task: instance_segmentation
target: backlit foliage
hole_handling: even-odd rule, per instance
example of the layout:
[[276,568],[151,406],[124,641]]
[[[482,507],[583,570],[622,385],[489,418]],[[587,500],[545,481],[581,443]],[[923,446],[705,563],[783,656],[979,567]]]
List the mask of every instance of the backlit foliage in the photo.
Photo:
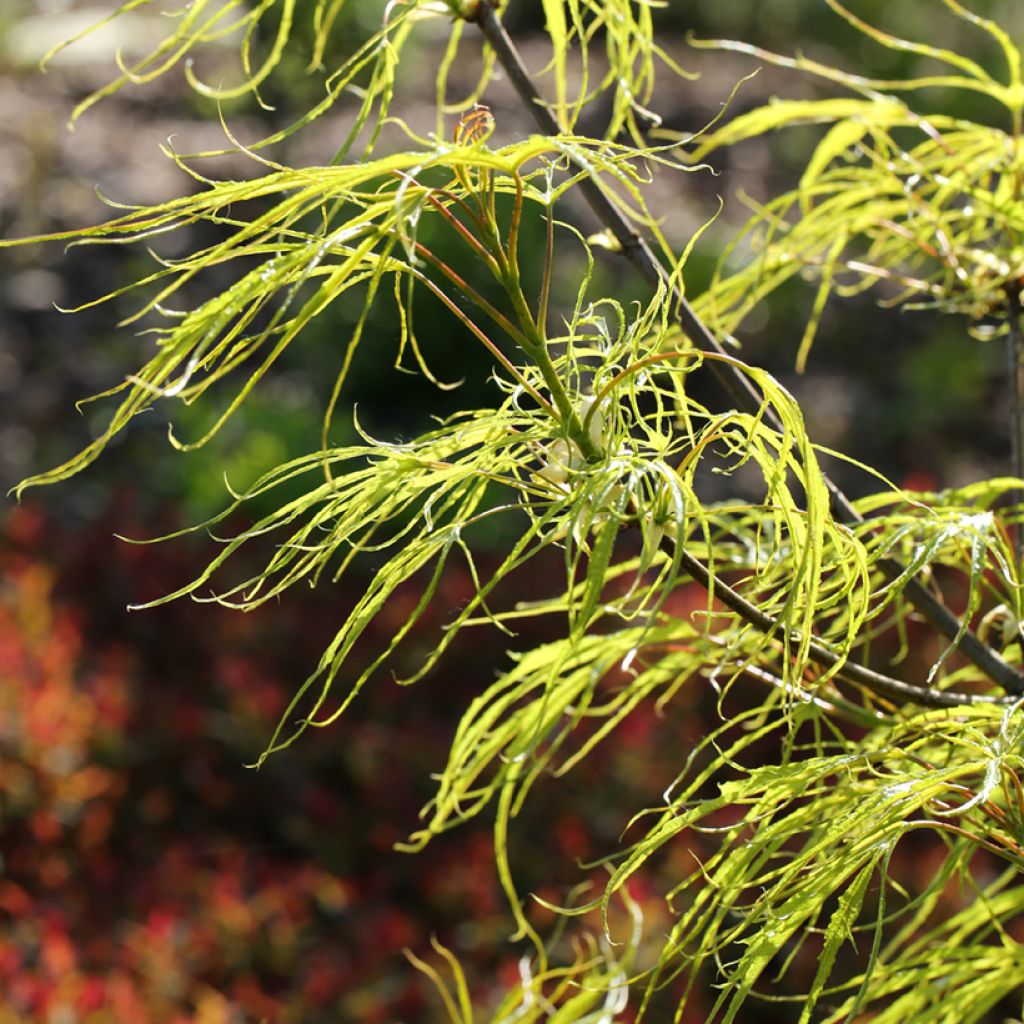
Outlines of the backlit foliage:
[[[348,51],[332,31],[344,3],[201,1],[174,10],[167,40],[78,107],[182,65],[196,91],[219,100],[228,127],[232,100],[260,96],[289,46],[307,45],[310,67],[327,69],[325,98],[291,125],[252,147],[253,177],[219,182],[200,175],[189,156],[167,153],[196,178],[196,192],[53,240],[129,245],[202,224],[215,239],[130,285],[151,350],[110,394],[107,427],[81,452],[19,487],[59,482],[83,469],[144,410],[210,402],[208,430],[169,441],[185,451],[211,439],[313,321],[337,301],[361,309],[339,355],[319,446],[263,476],[207,525],[221,546],[204,572],[172,594],[250,610],[299,583],[335,582],[369,559],[378,569],[281,719],[263,758],[337,718],[409,637],[456,559],[476,585],[408,683],[432,670],[461,631],[486,622],[510,635],[524,616],[560,616],[561,638],[511,655],[511,667],[467,706],[411,849],[484,811],[494,815],[496,867],[525,943],[520,978],[497,1008],[478,1006],[451,951],[418,965],[433,979],[451,1021],[613,1021],[670,1002],[680,1017],[699,980],[717,985],[713,1020],[733,1021],[811,949],[817,966],[795,1003],[794,1019],[970,1022],[1020,996],[1024,793],[1020,747],[1022,590],[1017,479],[997,479],[936,493],[905,493],[876,474],[879,492],[851,506],[826,476],[796,400],[767,372],[724,348],[754,306],[796,274],[818,280],[797,362],[805,363],[826,300],[879,285],[887,302],[968,314],[975,332],[1019,342],[1021,56],[1006,32],[952,0],[932,4],[995,41],[1007,64],[1002,80],[960,53],[892,37],[831,0],[822,2],[876,43],[943,67],[906,80],[879,81],[742,44],[714,43],[823,78],[855,96],[772,103],[687,139],[651,140],[654,76],[686,76],[656,42],[653,5],[639,0],[544,0],[551,59],[535,81],[525,75],[489,0],[388,3],[380,32]],[[515,818],[540,777],[567,773],[644,703],[666,708],[683,687],[714,688],[722,723],[692,751],[679,751],[679,775],[659,806],[639,810],[620,848],[607,851],[603,894],[566,893],[559,911],[599,922],[574,959],[533,925],[508,856]],[[692,309],[682,295],[691,240],[665,238],[644,196],[653,176],[688,171],[740,140],[806,122],[828,126],[796,189],[759,208]],[[427,307],[492,355],[497,397],[492,406],[460,411],[411,441],[371,437],[351,412],[358,443],[335,447],[331,428],[351,400],[344,385],[372,309],[386,302],[399,311],[394,359],[448,388],[458,369],[429,365],[418,333]],[[423,138],[406,126],[406,149],[382,147],[405,52],[438,20],[450,25],[450,44],[437,65],[437,130]],[[714,844],[664,896],[676,922],[669,933],[648,934],[626,884],[669,847]],[[356,92],[350,131],[330,165],[291,167],[274,162],[275,145]],[[548,93],[551,131],[511,139],[483,102],[498,63],[531,108],[533,87]],[[644,304],[593,293],[594,239],[633,258],[655,283]],[[1006,113],[997,127],[916,112],[905,96],[933,86],[981,92]],[[566,570],[546,600],[512,608],[502,603],[502,582],[554,547]],[[375,657],[353,659],[357,643],[394,594],[413,583],[421,596]],[[238,84],[214,87],[196,71],[205,46],[239,34]],[[943,854],[929,878],[895,878],[893,852],[926,836]],[[458,54],[483,47],[481,78],[469,96],[451,100],[447,78]],[[552,278],[562,252],[581,257],[575,303],[554,309]],[[607,233],[587,240],[576,226],[571,197],[596,190]],[[476,541],[492,520],[514,526],[501,560],[479,570]],[[712,371],[730,383],[736,402],[711,405],[694,383]],[[697,612],[673,610],[671,596],[692,578],[707,591]],[[600,135],[582,135],[583,112],[599,101],[606,113]],[[237,571],[241,549],[262,551],[262,569]],[[539,295],[525,288],[525,262],[543,265]],[[896,637],[896,665],[873,655]],[[195,284],[213,297],[188,305]],[[526,252],[527,229],[544,244]],[[922,614],[938,628],[922,637]]]

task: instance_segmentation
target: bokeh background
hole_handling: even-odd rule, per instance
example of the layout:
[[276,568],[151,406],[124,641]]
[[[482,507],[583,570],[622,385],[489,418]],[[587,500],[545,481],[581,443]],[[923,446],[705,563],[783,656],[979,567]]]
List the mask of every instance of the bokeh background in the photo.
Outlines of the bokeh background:
[[[483,1005],[517,976],[520,950],[505,941],[513,928],[497,886],[486,819],[446,835],[413,857],[392,848],[413,830],[463,706],[506,662],[504,639],[483,635],[457,645],[440,670],[415,688],[399,688],[384,672],[335,728],[310,735],[256,772],[250,769],[294,688],[305,677],[359,588],[324,586],[247,616],[183,602],[129,615],[125,606],[171,591],[203,567],[203,537],[147,546],[125,544],[113,536],[153,537],[202,520],[225,504],[224,473],[236,487],[317,444],[321,414],[354,313],[338,307],[300,342],[214,444],[188,456],[172,451],[158,416],[142,417],[85,476],[0,508],[0,1024],[196,1021],[411,1022],[441,1020],[440,1004],[401,950],[427,956],[434,935],[461,957]],[[6,0],[0,11],[0,237],[16,237],[92,224],[109,212],[100,195],[121,203],[159,202],[194,186],[159,148],[169,137],[184,152],[224,146],[215,106],[189,92],[179,72],[107,98],[69,131],[65,122],[75,102],[112,77],[114,52],[142,53],[162,31],[161,16],[143,7],[60,56],[42,76],[36,64],[48,48],[109,8],[60,0]],[[832,304],[806,374],[791,369],[812,293],[797,282],[753,317],[742,337],[747,358],[768,366],[801,398],[813,437],[915,487],[952,485],[1009,470],[1002,350],[970,340],[961,321],[878,310],[871,299]],[[3,489],[67,456],[95,432],[102,410],[74,402],[118,383],[146,342],[117,323],[134,309],[132,296],[70,315],[59,311],[118,289],[153,266],[144,247],[65,247],[53,244],[0,252],[0,483]],[[705,695],[691,685],[660,716],[641,708],[597,755],[566,778],[542,784],[523,814],[513,852],[521,888],[559,900],[582,862],[613,849],[633,810],[654,803],[714,714]],[[669,78],[656,106],[672,129],[693,130],[714,116],[751,61],[686,48],[685,32],[732,37],[889,77],[908,69],[908,58],[857,38],[820,0],[671,1],[660,15],[666,48],[701,80],[682,84]],[[381,436],[408,436],[448,410],[488,399],[488,359],[442,313],[419,324],[431,363],[466,386],[448,394],[392,369],[395,322],[384,312],[374,320],[347,392],[366,426]],[[763,200],[793,182],[816,134],[803,129],[753,142],[715,161],[716,172],[657,177],[651,197],[669,235],[681,242],[725,201],[725,210],[691,260],[689,288],[700,288],[730,232],[745,220],[741,191]],[[224,110],[234,134],[249,141],[288,121],[323,89],[296,53],[271,91],[272,112],[243,101]],[[985,62],[996,57],[930,0],[855,4],[894,32],[958,47]],[[444,38],[441,22],[403,62],[397,109],[415,125],[431,125],[428,84]],[[344,133],[345,105],[274,153],[284,163],[326,162]],[[434,612],[392,668],[407,673],[473,584],[453,568]],[[818,84],[767,68],[737,94],[736,113],[771,95],[816,95]],[[546,63],[539,5],[511,0],[507,19],[531,68]],[[348,0],[334,36],[341,56],[376,28],[381,4]],[[665,917],[657,893],[690,863],[682,849],[633,891],[655,932]],[[601,255],[593,288],[627,300],[644,289],[615,258]],[[490,97],[500,128],[511,137],[531,128],[500,81]],[[1016,0],[975,0],[974,7],[1024,35],[1024,13]],[[403,621],[403,593],[364,640],[371,651]],[[959,97],[937,91],[923,98],[933,108],[986,117]],[[247,157],[204,162],[204,174],[255,174]],[[561,259],[555,299],[570,300],[579,264]],[[545,593],[541,572],[503,597],[510,602]],[[840,464],[834,473],[853,494],[871,484]],[[160,252],[171,257],[203,241],[182,235]],[[596,227],[583,207],[565,212],[587,231]],[[187,411],[178,428],[198,430],[203,413]],[[748,1021],[788,1019],[776,1004]],[[526,647],[546,635],[535,625],[516,641]],[[686,1021],[705,1020],[698,999]],[[679,609],[699,598],[681,590]]]

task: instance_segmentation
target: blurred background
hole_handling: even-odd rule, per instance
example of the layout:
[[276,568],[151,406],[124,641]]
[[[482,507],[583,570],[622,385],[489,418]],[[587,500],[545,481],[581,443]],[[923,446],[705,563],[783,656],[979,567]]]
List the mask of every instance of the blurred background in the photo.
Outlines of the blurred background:
[[[413,857],[392,848],[414,830],[462,708],[504,665],[506,640],[458,644],[439,672],[413,688],[399,689],[385,672],[333,729],[311,733],[258,771],[250,770],[295,686],[307,675],[359,587],[322,588],[247,616],[183,602],[129,615],[125,607],[179,587],[205,565],[205,538],[129,546],[113,536],[152,537],[204,520],[225,504],[224,474],[236,488],[318,444],[320,419],[354,313],[337,307],[291,349],[254,398],[210,446],[185,456],[169,448],[159,416],[143,417],[84,476],[2,506],[0,548],[0,1024],[39,1022],[431,1021],[442,1018],[429,984],[402,956],[404,946],[424,957],[435,934],[461,957],[484,1004],[517,977],[519,950],[505,942],[513,927],[496,884],[487,820],[449,833]],[[180,72],[117,93],[86,113],[72,132],[65,123],[74,104],[117,74],[112,55],[120,48],[127,59],[150,49],[167,28],[158,4],[132,12],[59,56],[42,76],[37,63],[45,51],[113,8],[61,0],[6,0],[0,12],[0,236],[8,238],[76,228],[110,215],[102,197],[124,205],[162,201],[196,186],[159,148],[170,137],[181,152],[225,146],[216,106],[189,91]],[[769,367],[802,401],[812,436],[915,488],[952,485],[1009,471],[1002,349],[977,343],[956,320],[878,310],[871,298],[831,304],[806,374],[792,368],[813,290],[794,284],[753,317],[742,338],[745,358]],[[0,484],[4,488],[71,455],[97,431],[103,409],[73,403],[119,383],[146,343],[133,330],[116,327],[140,301],[132,294],[70,315],[60,312],[117,290],[153,268],[143,246],[69,247],[51,244],[0,252]],[[514,851],[520,887],[559,900],[583,862],[613,848],[633,809],[655,803],[714,710],[692,686],[661,716],[639,709],[610,744],[566,778],[541,786],[523,814]],[[856,37],[820,0],[732,0],[728,3],[671,3],[660,13],[666,50],[701,79],[683,84],[666,74],[656,108],[670,127],[693,131],[713,117],[752,61],[686,47],[685,32],[745,39],[873,75],[898,76],[909,59]],[[396,321],[387,310],[373,320],[347,391],[371,433],[407,437],[447,411],[491,399],[488,358],[440,312],[419,324],[430,362],[467,384],[451,393],[392,370]],[[690,262],[690,290],[707,281],[721,247],[746,217],[739,191],[764,200],[793,183],[817,134],[803,129],[752,142],[714,161],[717,174],[658,175],[650,199],[669,237],[680,244],[725,201],[725,209]],[[304,53],[293,53],[268,93],[272,112],[242,101],[224,111],[235,137],[250,142],[289,122],[323,92],[323,76],[306,74]],[[995,55],[931,0],[895,4],[872,0],[851,6],[901,35],[958,47],[984,63]],[[440,19],[403,61],[397,109],[415,128],[433,125],[430,84],[447,28]],[[295,165],[328,161],[345,133],[345,104],[277,148],[274,159]],[[766,67],[733,101],[737,114],[772,95],[809,96],[819,85]],[[511,1],[506,18],[531,68],[547,62],[538,5]],[[339,60],[378,27],[380,3],[348,0],[334,33]],[[682,849],[634,891],[656,933],[665,916],[656,895],[689,864]],[[643,287],[616,258],[601,255],[592,293],[643,298]],[[490,95],[501,137],[532,130],[500,80]],[[455,567],[423,635],[439,629],[473,586]],[[1021,37],[1024,12],[1015,0],[973,4]],[[931,108],[982,118],[990,113],[937,90],[922,99]],[[235,155],[202,163],[211,177],[254,174],[250,159]],[[372,652],[405,619],[400,606],[379,618],[364,644]],[[570,302],[580,265],[561,259],[556,301]],[[393,668],[399,676],[414,669],[425,643],[414,636]],[[203,241],[182,232],[160,254],[177,256]],[[871,482],[838,466],[834,475],[855,495]],[[205,415],[186,409],[176,428],[197,433]],[[505,600],[543,595],[542,575]],[[587,231],[596,229],[585,208],[562,211]],[[515,641],[522,648],[545,638],[539,625]],[[773,1005],[748,1021],[790,1019]],[[687,1022],[706,1019],[699,998]]]

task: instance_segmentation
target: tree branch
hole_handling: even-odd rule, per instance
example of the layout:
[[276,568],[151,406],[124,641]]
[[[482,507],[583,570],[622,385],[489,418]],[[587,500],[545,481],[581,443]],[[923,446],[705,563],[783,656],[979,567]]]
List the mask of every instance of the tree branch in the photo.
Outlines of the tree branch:
[[[680,325],[693,343],[704,351],[727,354],[719,341],[696,313],[683,295],[668,280],[664,268],[645,240],[639,235],[593,176],[584,176],[577,185],[596,215],[617,240],[623,253],[653,288],[663,282],[671,287]],[[917,579],[907,581],[904,592],[915,608],[948,640],[957,642],[963,654],[989,678],[1009,694],[1024,695],[1024,676],[970,630],[963,630],[957,617]],[[496,13],[496,0],[481,0],[465,19],[475,22],[542,132],[548,135],[560,135],[560,128],[535,86],[512,41]],[[709,367],[741,411],[756,414],[762,405],[760,399],[750,380],[737,370],[716,362]],[[862,522],[863,518],[841,490],[825,475],[832,512],[837,519],[849,523]],[[889,580],[904,576],[905,567],[894,559],[882,559],[878,564]],[[771,425],[778,427],[777,418],[768,409],[766,418]],[[891,680],[901,687],[907,685]]]
[[[841,664],[836,673],[839,678],[868,690],[880,696],[930,707],[956,707],[975,704],[1004,705],[1015,703],[1015,698],[1008,696],[999,697],[919,687],[885,675],[853,662],[842,663],[841,657],[813,639],[808,646],[809,657],[818,664],[831,669]],[[723,604],[767,636],[784,637],[788,635],[799,641],[800,637],[778,620],[766,614],[721,580],[713,577],[705,565],[684,549],[680,553],[680,563],[689,574]]]
[[[833,716],[842,718],[854,724],[870,728],[886,723],[889,719],[885,714],[848,700],[836,690],[821,693],[810,690],[800,684],[786,681],[776,674],[758,665],[737,660],[732,666],[747,676],[800,701],[813,704]],[[706,638],[724,648],[727,645],[716,637]]]

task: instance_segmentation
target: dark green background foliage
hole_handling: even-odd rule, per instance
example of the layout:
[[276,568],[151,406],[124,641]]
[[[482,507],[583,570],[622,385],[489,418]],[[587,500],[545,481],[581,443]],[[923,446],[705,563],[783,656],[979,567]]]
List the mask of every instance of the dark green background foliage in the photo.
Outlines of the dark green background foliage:
[[[359,0],[252,6],[249,77],[239,66],[240,34],[196,47],[149,81],[119,81],[115,50],[130,64],[217,4],[206,0],[168,17],[146,2],[34,69],[47,50],[86,26],[71,5],[47,1],[0,11],[0,234],[5,272],[0,313],[0,474],[23,503],[6,512],[0,621],[0,928],[0,1020],[473,1020],[1004,1021],[1022,1016],[1024,800],[1020,779],[1021,566],[1006,339],[1014,345],[1024,254],[1020,241],[1019,4],[816,0],[648,5],[622,0],[510,1],[499,14],[562,126],[543,139],[505,72],[494,76],[469,4],[394,4],[388,48],[374,45],[382,8]],[[598,178],[673,277],[652,288],[650,263],[626,261],[582,193]],[[306,321],[208,443],[180,452],[166,442],[201,439],[292,325]],[[448,95],[486,101],[492,118],[438,112],[432,83],[443,67]],[[722,348],[710,354],[682,310],[682,289]],[[944,638],[926,622],[928,594],[955,624]],[[972,634],[1006,672],[993,676],[970,652]],[[857,501],[855,520],[829,492],[833,480]],[[755,394],[750,409],[707,367]],[[72,417],[76,399],[117,388]],[[572,108],[584,70],[593,92]]]

